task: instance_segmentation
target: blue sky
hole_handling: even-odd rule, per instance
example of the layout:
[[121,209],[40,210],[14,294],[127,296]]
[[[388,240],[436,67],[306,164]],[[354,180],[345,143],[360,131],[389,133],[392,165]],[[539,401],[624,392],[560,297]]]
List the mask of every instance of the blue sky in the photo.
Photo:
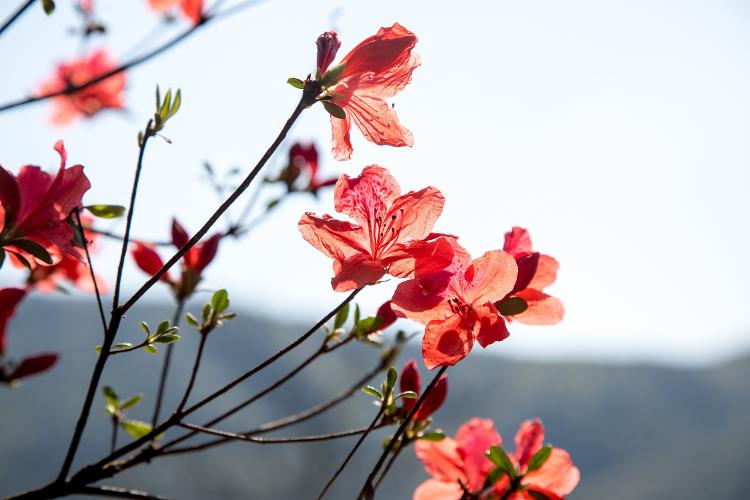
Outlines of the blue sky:
[[[178,47],[128,73],[127,113],[107,113],[60,130],[47,125],[51,108],[47,102],[0,114],[1,164],[13,170],[28,162],[55,167],[54,140],[65,139],[71,161],[84,164],[93,186],[84,201],[126,204],[136,153],[135,134],[151,113],[154,85],[182,87],[183,107],[166,132],[174,144],[155,141],[149,147],[133,232],[144,238],[165,238],[173,213],[195,230],[219,203],[201,177],[201,161],[210,160],[218,169],[249,168],[264,151],[296,103],[299,93],[284,83],[289,76],[303,77],[314,69],[316,36],[327,29],[338,29],[344,53],[362,39],[396,20],[417,34],[422,63],[409,86],[393,100],[402,122],[415,133],[414,149],[371,146],[354,132],[354,159],[337,163],[330,155],[330,128],[322,107],[305,111],[289,138],[318,141],[324,173],[356,173],[375,162],[389,168],[407,191],[433,184],[446,195],[447,205],[436,229],[457,234],[474,256],[501,246],[503,233],[513,225],[529,227],[536,246],[562,263],[558,283],[550,290],[565,302],[568,316],[559,326],[532,328],[513,324],[511,338],[490,350],[531,357],[666,361],[672,363],[705,363],[746,352],[750,344],[748,198],[750,147],[750,10],[740,1],[630,1],[441,2],[269,1],[212,25]],[[330,192],[319,200],[302,196],[289,200],[246,240],[223,244],[220,262],[208,271],[205,288],[227,287],[235,301],[266,313],[315,318],[341,298],[330,290],[330,261],[299,238],[295,223],[304,211],[333,212]],[[49,74],[54,63],[79,53],[80,41],[65,33],[76,21],[68,1],[60,0],[58,13],[48,19],[35,8],[0,39],[0,59],[10,71],[0,81],[2,102],[25,95]],[[120,55],[136,54],[174,33],[156,28],[159,20],[140,2],[97,1],[100,16],[110,27],[109,37],[92,41]],[[373,309],[393,291],[394,282],[366,291],[359,302]],[[116,249],[110,243],[97,258],[98,269],[111,276]],[[145,277],[131,265],[126,272],[127,289],[133,290]],[[4,268],[0,281],[11,284],[17,276]],[[150,297],[166,298],[165,290],[155,290]],[[268,167],[277,168],[284,159],[279,155]],[[3,18],[13,8],[8,4],[0,9]]]

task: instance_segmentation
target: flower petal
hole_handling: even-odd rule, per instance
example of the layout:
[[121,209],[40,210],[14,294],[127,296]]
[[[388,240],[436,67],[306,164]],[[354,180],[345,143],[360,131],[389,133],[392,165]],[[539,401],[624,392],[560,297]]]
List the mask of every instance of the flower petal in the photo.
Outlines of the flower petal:
[[26,293],[25,290],[17,288],[4,288],[0,290],[0,355],[5,352],[6,344],[6,330],[8,321],[13,317],[17,306],[24,297]]
[[433,479],[429,479],[420,484],[415,490],[413,494],[413,500],[461,500],[463,492],[458,481],[446,482]]
[[425,364],[429,370],[440,366],[453,366],[469,354],[473,345],[474,338],[469,324],[458,314],[452,314],[446,319],[430,321],[426,326],[423,338],[422,353]]
[[443,439],[438,441],[417,440],[415,444],[415,450],[417,458],[422,462],[427,473],[437,480],[448,482],[456,482],[459,480],[465,481],[465,477],[462,467],[462,460],[457,451],[457,442],[448,436]]
[[432,390],[428,393],[423,402],[415,414],[415,420],[422,420],[426,419],[430,416],[442,406],[447,396],[448,386],[448,380],[446,376],[442,375]]
[[526,255],[532,252],[532,244],[528,230],[517,226],[514,226],[510,231],[505,233],[503,250],[511,254],[516,258]]
[[557,495],[563,496],[568,494],[574,490],[580,479],[580,471],[574,465],[567,451],[559,448],[553,448],[549,457],[540,468],[525,475],[523,483],[529,485],[548,490]]
[[429,187],[416,191],[412,191],[397,198],[393,203],[386,218],[393,216],[396,217],[394,226],[398,228],[398,241],[403,242],[423,240],[430,234],[435,223],[442,212],[445,201],[444,197],[440,191],[430,185]]
[[557,272],[559,268],[559,263],[552,257],[543,254],[540,255],[536,271],[533,278],[528,285],[529,288],[533,288],[538,290],[542,290],[548,286],[552,285],[555,281]]
[[321,217],[308,212],[299,220],[298,227],[302,237],[317,249],[329,257],[335,259],[344,260],[357,254],[368,253],[364,247],[362,228],[349,222],[335,219],[326,214]]
[[341,292],[348,291],[363,287],[375,283],[385,275],[386,270],[381,262],[372,260],[367,254],[357,254],[344,260],[334,260],[333,266],[334,272],[334,276],[332,279],[332,286],[334,291]]
[[472,261],[471,266],[466,270],[465,278],[469,284],[469,290],[465,290],[468,299],[474,304],[482,304],[499,300],[505,297],[513,288],[517,275],[517,267],[515,259],[509,254],[500,250],[488,251],[482,256]]
[[367,229],[377,216],[385,220],[388,209],[400,194],[400,188],[397,182],[386,168],[376,165],[371,165],[364,168],[359,176],[353,178],[343,173],[337,182],[334,192],[335,207],[336,211],[347,215],[359,223],[363,228]]
[[10,375],[10,380],[19,379],[33,375],[38,374],[47,370],[57,361],[58,355],[54,353],[48,353],[44,354],[36,355],[24,358]]
[[501,341],[509,336],[506,323],[503,317],[497,311],[492,303],[486,303],[481,306],[477,312],[477,320],[475,324],[476,334],[476,338],[480,345],[484,348],[495,342]]
[[[130,252],[137,266],[143,271],[151,276],[155,275],[163,266],[163,262],[158,253],[151,247],[139,242],[135,242]],[[165,281],[169,281],[168,273],[166,273],[162,276],[161,280]]]
[[[403,366],[400,376],[400,388],[401,392],[412,391],[419,395],[421,391],[421,378],[418,369],[416,360],[412,359]],[[416,403],[416,399],[408,399],[402,399],[403,408],[407,411],[410,411]]]
[[493,467],[492,463],[485,455],[492,445],[502,446],[502,439],[496,430],[492,421],[488,419],[474,418],[460,427],[456,436],[457,450],[463,461],[463,467],[467,480],[465,484],[469,491],[474,492],[480,491],[489,472]]
[[519,429],[515,436],[515,441],[516,447],[515,456],[522,471],[526,469],[529,461],[534,454],[542,448],[544,437],[544,428],[541,420],[537,419],[523,421]]
[[337,161],[350,160],[353,150],[350,137],[351,124],[351,120],[348,113],[345,118],[341,119],[331,116],[330,118],[332,129],[332,154]]
[[528,303],[528,308],[523,312],[517,315],[511,316],[512,319],[528,325],[551,325],[559,323],[564,318],[564,308],[561,301],[557,298],[548,295],[532,288],[528,288],[515,295],[523,299]]
[[345,107],[346,113],[357,126],[367,140],[376,144],[397,147],[407,146],[411,147],[414,143],[413,135],[410,130],[400,124],[396,112],[383,100],[377,97],[354,93]]
[[378,85],[382,85],[393,80],[401,81],[405,72],[411,73],[416,66],[411,67],[413,64],[411,52],[417,42],[417,38],[412,32],[397,23],[390,27],[381,27],[376,35],[368,37],[351,50],[340,62],[345,65],[340,80],[372,74],[373,77],[379,79]]
[[445,298],[438,294],[430,294],[426,292],[417,279],[412,279],[400,283],[395,291],[391,302],[391,306],[394,312],[401,317],[405,317],[425,325],[434,320],[440,320],[446,318],[452,312]]

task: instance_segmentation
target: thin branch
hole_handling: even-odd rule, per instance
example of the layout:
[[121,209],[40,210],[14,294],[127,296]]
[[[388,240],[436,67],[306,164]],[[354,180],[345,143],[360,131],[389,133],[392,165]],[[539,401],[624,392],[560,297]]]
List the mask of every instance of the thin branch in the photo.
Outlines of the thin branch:
[[[174,344],[169,344],[167,347],[161,370],[157,393],[154,410],[152,417],[152,428],[158,422],[170,367]],[[178,326],[180,322],[184,305],[184,298],[178,298],[175,312],[172,321],[172,326]]]
[[373,486],[375,478],[380,469],[383,465],[386,459],[393,449],[396,443],[401,437],[412,420],[420,407],[446,370],[448,366],[442,366],[438,371],[402,422],[384,450],[375,466],[368,476],[357,498],[369,498],[366,494],[369,490],[370,494],[374,491]]
[[75,208],[74,211],[80,237],[84,244],[84,248],[91,279],[93,284],[99,312],[102,323],[103,332],[107,330],[107,321],[100,292],[94,271],[92,262],[88,246],[88,242],[86,238],[81,221],[79,208]]
[[110,453],[113,452],[116,448],[118,429],[119,425],[118,418],[113,415],[111,420],[112,424],[112,430],[110,446]]
[[26,0],[0,27],[0,36],[7,29],[30,7],[34,4],[36,0]]
[[[125,236],[113,232],[96,228],[88,225],[84,227],[85,230],[108,238],[122,242]],[[150,241],[137,238],[131,238],[131,241],[154,246],[172,246],[173,243],[170,241]]]
[[[231,440],[245,441],[260,444],[275,444],[298,443],[326,441],[363,434],[367,432],[367,428],[360,428],[324,434],[289,437],[275,438],[261,438],[250,436],[246,434],[239,434],[187,423],[181,423],[179,426],[198,432],[222,437]],[[382,423],[378,428],[384,426]]]
[[142,491],[118,487],[112,486],[82,486],[75,492],[83,495],[100,496],[104,497],[125,498],[151,500],[169,500],[169,498],[148,493]]
[[195,383],[199,369],[204,349],[209,334],[201,332],[201,336],[193,367],[191,373],[190,378],[182,399],[177,409],[177,413],[181,413],[188,401]]
[[0,106],[0,112],[63,95],[70,95],[85,89],[113,76],[142,64],[177,45],[200,29],[214,20],[230,16],[261,2],[263,0],[252,0],[205,17],[202,22],[191,27],[158,47],[111,70],[77,85],[70,85],[58,91],[23,98]]
[[400,445],[393,453],[390,457],[382,473],[375,482],[373,486],[373,493],[375,492],[383,480],[385,478],[401,452],[408,446],[409,442],[402,442]]
[[360,435],[360,437],[345,459],[324,486],[322,490],[316,498],[316,500],[321,500],[346,467],[353,456],[371,431],[376,428],[380,419],[384,412],[386,407],[385,405],[381,405],[375,417],[370,424],[365,432]]

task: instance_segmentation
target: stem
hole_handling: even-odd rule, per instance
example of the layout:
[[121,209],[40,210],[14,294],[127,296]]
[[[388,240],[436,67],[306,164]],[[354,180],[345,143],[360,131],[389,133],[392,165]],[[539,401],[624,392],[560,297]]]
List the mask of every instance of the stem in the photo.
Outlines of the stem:
[[83,486],[75,492],[85,495],[108,497],[137,499],[156,500],[168,500],[168,497],[164,497],[136,490],[111,486]]
[[310,105],[310,97],[307,92],[303,92],[302,98],[274,141],[248,175],[232,194],[228,197],[184,246],[178,251],[164,264],[161,269],[142,285],[127,302],[120,306],[119,310],[124,313],[172,267],[182,256],[200,240],[224,213],[248,187],[281,143],[292,126],[303,110]]
[[[154,412],[152,418],[152,427],[154,427],[158,421],[162,404],[168,376],[174,344],[169,344],[167,347],[161,371],[155,404]],[[172,325],[175,326],[179,325],[184,305],[184,299],[178,297],[177,302],[177,306],[172,321]]]
[[107,330],[107,321],[105,316],[103,304],[100,292],[94,271],[92,262],[88,246],[88,241],[86,238],[81,221],[79,208],[75,208],[74,212],[80,236],[84,244],[85,255],[87,260],[91,278],[95,292],[99,312],[102,323],[103,332]]
[[114,452],[116,448],[117,437],[118,429],[118,420],[114,415],[112,419],[111,418],[112,424],[112,431],[110,447],[110,453]]
[[200,365],[206,341],[208,337],[208,333],[201,333],[201,337],[198,349],[188,385],[176,413],[181,413],[188,401],[194,385]]
[[364,441],[369,433],[374,429],[385,410],[385,405],[382,405],[367,429],[360,437],[343,462],[327,482],[315,500],[321,500],[346,467],[353,456]]
[[402,442],[400,446],[394,451],[387,463],[382,473],[375,482],[373,486],[373,493],[375,492],[385,477],[386,477],[392,466],[403,449],[404,449],[408,446],[409,442]]
[[230,440],[237,440],[250,442],[260,444],[279,444],[294,443],[315,442],[331,440],[363,434],[367,432],[367,428],[360,428],[324,434],[291,437],[273,438],[259,438],[243,434],[233,433],[187,423],[181,423],[180,426],[194,431],[226,438]]
[[0,35],[13,24],[36,0],[26,0],[0,27]]
[[428,395],[435,386],[440,378],[446,370],[448,366],[443,366],[438,371],[402,422],[384,450],[375,466],[368,476],[357,498],[368,498],[366,492],[374,492],[373,484],[377,474],[395,445],[407,428],[416,413]]

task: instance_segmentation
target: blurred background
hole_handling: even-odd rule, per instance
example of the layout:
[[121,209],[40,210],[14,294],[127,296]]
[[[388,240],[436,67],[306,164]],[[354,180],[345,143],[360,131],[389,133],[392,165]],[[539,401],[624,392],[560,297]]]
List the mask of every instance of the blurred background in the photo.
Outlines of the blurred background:
[[[270,143],[300,97],[285,81],[315,71],[315,37],[334,28],[342,41],[341,56],[365,37],[397,21],[418,35],[422,63],[409,86],[392,100],[402,123],[414,132],[415,148],[378,148],[353,131],[353,160],[339,163],[330,156],[330,125],[322,107],[306,110],[265,173],[279,171],[294,140],[317,143],[323,177],[357,173],[372,162],[388,167],[406,191],[434,184],[448,200],[436,230],[456,234],[475,256],[502,246],[502,236],[513,224],[529,228],[537,250],[555,257],[562,266],[552,293],[566,304],[566,320],[552,328],[512,325],[511,337],[451,369],[449,402],[434,418],[451,436],[461,423],[475,416],[493,419],[508,443],[521,420],[537,416],[547,424],[547,440],[569,450],[583,476],[572,498],[741,498],[748,488],[750,393],[750,311],[745,283],[750,278],[747,189],[750,121],[750,6],[740,1],[399,2],[293,1],[267,0],[212,23],[166,53],[127,72],[126,111],[107,111],[63,128],[51,126],[49,101],[0,113],[1,163],[13,171],[30,162],[51,171],[59,162],[51,145],[64,138],[71,163],[83,163],[92,185],[83,202],[126,205],[137,153],[136,134],[152,113],[154,86],[182,88],[183,105],[165,132],[172,144],[157,140],[149,145],[133,228],[136,238],[168,240],[171,216],[177,215],[189,231],[197,229],[220,202],[206,177],[205,161],[221,176],[238,166],[246,173]],[[214,335],[198,388],[204,394],[292,339],[342,298],[330,290],[331,261],[304,242],[295,227],[302,212],[333,213],[332,192],[323,190],[318,199],[304,194],[287,197],[243,240],[225,239],[191,308],[196,312],[214,289],[226,287],[241,318]],[[0,394],[0,495],[37,485],[53,475],[60,463],[100,341],[92,297],[74,291],[68,296],[35,294],[22,304],[8,331],[9,352],[18,357],[42,348],[62,353],[55,371]],[[256,448],[244,443],[140,468],[114,482],[182,498],[230,497],[291,498],[314,496],[353,443]],[[160,44],[190,26],[182,18],[166,24],[142,2],[96,1],[96,15],[108,32],[82,42],[74,2],[61,0],[50,18],[34,7],[0,38],[0,59],[8,70],[0,82],[0,104],[28,95],[52,73],[55,64],[104,46],[124,62]],[[341,390],[374,355],[364,348],[332,357],[231,423],[235,431],[297,411]],[[114,364],[105,379],[125,393],[145,392],[148,402],[161,362],[145,354],[135,353]],[[373,409],[363,394],[338,411],[288,433],[332,431],[367,424]],[[173,314],[167,287],[155,287],[131,314],[122,341],[135,339],[138,319],[155,322]],[[383,489],[382,498],[407,498],[427,475],[409,452]],[[384,434],[371,440],[331,497],[349,498],[377,455]],[[107,417],[95,410],[80,461],[100,457],[107,447]],[[103,240],[94,267],[112,284],[119,245]],[[356,301],[370,314],[393,292],[395,281],[362,292]],[[196,339],[186,332],[177,350],[177,370],[187,370]],[[129,262],[125,272],[126,295],[142,284],[145,275]],[[284,190],[272,186],[257,194],[256,215]],[[13,287],[24,275],[3,266],[0,285]],[[220,227],[226,227],[255,193],[250,189]],[[3,2],[0,18],[5,19],[20,2]],[[122,221],[102,224],[119,233]],[[273,374],[243,389],[250,393]],[[406,355],[419,357],[417,340]],[[417,326],[404,321],[397,326],[414,331]]]

